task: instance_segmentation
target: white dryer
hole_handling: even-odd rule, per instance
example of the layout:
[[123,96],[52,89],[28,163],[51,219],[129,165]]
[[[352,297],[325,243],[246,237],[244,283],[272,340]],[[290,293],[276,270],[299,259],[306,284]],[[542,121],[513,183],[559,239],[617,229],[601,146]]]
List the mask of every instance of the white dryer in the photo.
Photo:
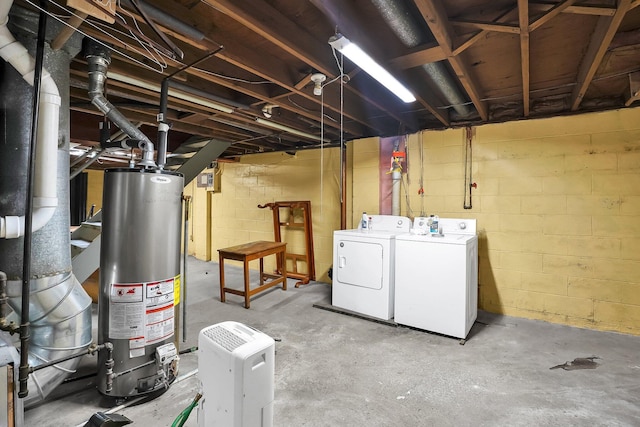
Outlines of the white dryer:
[[408,233],[412,224],[409,218],[402,216],[380,215],[372,215],[370,219],[370,230],[355,229],[334,231],[332,302],[333,306],[380,319],[388,320],[394,317],[394,263],[395,239],[396,235]]
[[[439,219],[439,233],[432,234],[420,227],[420,223],[425,224],[427,218],[415,218],[412,233],[396,236],[395,271],[395,323],[418,328],[458,338],[465,339],[477,317],[478,291],[478,241],[476,233],[476,220],[443,218]],[[422,230],[424,234],[416,234]]]

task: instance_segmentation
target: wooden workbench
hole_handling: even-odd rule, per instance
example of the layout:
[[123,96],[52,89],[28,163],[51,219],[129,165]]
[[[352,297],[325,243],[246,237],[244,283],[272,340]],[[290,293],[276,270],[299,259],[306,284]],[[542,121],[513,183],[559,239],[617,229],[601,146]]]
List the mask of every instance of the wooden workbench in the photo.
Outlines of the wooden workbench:
[[[287,290],[285,257],[286,249],[286,243],[279,242],[258,241],[217,250],[219,254],[220,286],[220,298],[221,302],[225,302],[227,293],[244,296],[245,300],[245,308],[250,308],[250,297],[258,293],[281,283],[283,290]],[[224,264],[224,259],[242,261],[244,266],[244,290],[241,290],[225,287]],[[250,289],[250,285],[249,262],[259,258],[260,270],[260,282],[258,288]],[[269,255],[275,255],[277,262],[277,270],[272,274],[268,273],[264,273],[264,263],[263,258]]]

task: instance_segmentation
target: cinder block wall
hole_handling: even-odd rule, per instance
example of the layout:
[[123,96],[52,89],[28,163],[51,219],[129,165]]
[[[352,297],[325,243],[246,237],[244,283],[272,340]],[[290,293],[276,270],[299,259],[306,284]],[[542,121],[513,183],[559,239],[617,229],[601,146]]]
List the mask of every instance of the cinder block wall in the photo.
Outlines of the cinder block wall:
[[[475,128],[473,143],[473,179],[479,186],[473,193],[473,210],[463,210],[465,142],[464,130],[427,131],[409,136],[409,174],[406,178],[410,212],[402,195],[402,215],[420,215],[423,202],[426,214],[477,219],[480,238],[480,308],[493,312],[596,329],[617,331],[640,335],[640,108],[574,116],[488,125]],[[323,193],[320,197],[320,150],[300,152],[293,156],[282,153],[247,156],[239,163],[222,165],[222,193],[209,194],[191,183],[185,188],[185,194],[194,196],[190,229],[189,253],[203,259],[206,254],[217,261],[217,249],[254,240],[272,240],[271,211],[256,208],[258,204],[282,200],[312,200],[317,280],[329,281],[326,272],[332,262],[332,231],[340,227],[339,173],[340,165],[338,149],[326,149],[324,153]],[[376,137],[348,143],[348,228],[352,228],[363,211],[378,213],[379,144]],[[89,175],[89,199],[101,204],[101,171]],[[422,167],[425,195],[423,199],[417,194]],[[206,229],[207,211],[211,222],[211,232]]]
[[[421,214],[421,199],[418,193],[421,164],[420,149],[423,153],[424,201],[426,213],[449,217],[474,218],[478,220],[480,261],[479,270],[480,308],[493,312],[590,328],[640,334],[640,108],[601,113],[497,124],[477,127],[472,141],[473,163],[472,177],[479,187],[473,193],[473,210],[463,210],[465,142],[465,129],[423,132],[409,137],[409,169],[407,191],[413,213],[407,208],[403,194],[402,215]],[[373,164],[377,155],[369,145],[357,140],[354,144],[354,189],[375,185],[378,173]],[[361,191],[354,193],[354,214],[371,208],[377,200]]]
[[87,190],[87,203],[86,210],[88,216],[91,206],[95,204],[94,213],[98,212],[102,207],[103,174],[104,175],[103,171],[99,170],[86,170],[88,175]]
[[[270,208],[258,209],[258,205],[279,201],[311,201],[313,237],[317,280],[329,282],[327,272],[332,263],[332,232],[340,227],[340,158],[338,149],[300,151],[294,156],[284,153],[272,153],[244,156],[239,163],[221,163],[221,193],[210,193],[191,182],[185,189],[185,195],[193,195],[193,214],[191,219],[189,253],[204,260],[208,251],[213,262],[218,260],[217,249],[259,240],[273,240],[273,217]],[[291,252],[304,253],[303,231],[299,230],[286,231],[285,241],[290,242],[287,250]],[[265,270],[273,269],[275,265],[275,256],[265,258]],[[206,247],[206,233],[210,233],[211,248]],[[211,229],[207,231],[207,217],[211,220]],[[298,270],[307,271],[301,264]]]

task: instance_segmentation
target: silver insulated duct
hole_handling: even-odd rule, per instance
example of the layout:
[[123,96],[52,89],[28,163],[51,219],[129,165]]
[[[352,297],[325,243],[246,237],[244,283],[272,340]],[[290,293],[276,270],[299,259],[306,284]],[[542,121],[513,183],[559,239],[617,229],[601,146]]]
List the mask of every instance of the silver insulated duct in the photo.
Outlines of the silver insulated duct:
[[[372,2],[379,11],[383,18],[395,33],[400,40],[408,47],[417,47],[422,41],[422,31],[410,12],[405,6],[402,1],[392,0],[372,0]],[[473,111],[467,106],[467,102],[450,76],[445,66],[440,62],[435,62],[421,66],[424,70],[437,85],[440,90],[443,97],[459,115],[465,117],[470,115]]]
[[[91,343],[91,299],[73,276],[71,269],[69,213],[69,122],[68,87],[70,55],[66,52],[46,50],[40,97],[35,174],[31,272],[30,283],[30,312],[31,338],[29,348],[29,365],[33,367],[86,350]],[[12,22],[18,21],[20,30],[16,29],[17,42],[7,26],[12,1],[0,1],[0,77],[1,122],[3,127],[0,138],[0,216],[3,220],[0,241],[0,270],[7,274],[7,292],[14,315],[20,316],[22,295],[22,255],[29,146],[33,92],[34,61],[25,47],[35,51],[36,42],[34,32],[25,28],[37,28],[37,17],[21,9],[12,16]],[[29,393],[24,402],[27,407],[43,399],[75,369],[81,359],[77,358],[30,373],[28,387]],[[38,225],[35,216],[42,215]]]

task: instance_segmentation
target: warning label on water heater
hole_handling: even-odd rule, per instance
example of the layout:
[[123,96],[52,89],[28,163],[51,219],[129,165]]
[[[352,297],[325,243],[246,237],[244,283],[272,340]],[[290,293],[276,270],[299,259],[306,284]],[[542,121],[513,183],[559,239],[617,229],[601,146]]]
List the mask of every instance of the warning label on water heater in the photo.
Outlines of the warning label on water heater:
[[174,327],[174,278],[154,282],[140,283],[112,284],[110,291],[109,318],[109,337],[113,339],[125,339],[134,340],[136,349],[143,345],[159,342],[173,335]]
[[174,278],[159,282],[147,283],[146,288],[147,294],[145,334],[147,344],[149,344],[161,341],[173,335],[174,325]]

